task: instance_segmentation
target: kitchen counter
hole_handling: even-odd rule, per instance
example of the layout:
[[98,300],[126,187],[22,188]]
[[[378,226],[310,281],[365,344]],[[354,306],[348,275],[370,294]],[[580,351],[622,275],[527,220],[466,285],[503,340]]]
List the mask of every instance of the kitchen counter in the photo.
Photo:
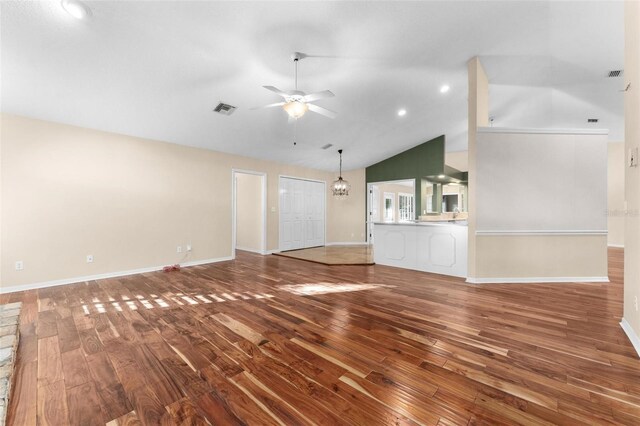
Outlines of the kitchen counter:
[[394,223],[376,222],[373,227],[374,260],[376,264],[392,266],[466,278],[467,274],[467,245],[468,229],[466,220],[457,222],[443,221],[438,222],[432,221],[427,222],[421,221]]

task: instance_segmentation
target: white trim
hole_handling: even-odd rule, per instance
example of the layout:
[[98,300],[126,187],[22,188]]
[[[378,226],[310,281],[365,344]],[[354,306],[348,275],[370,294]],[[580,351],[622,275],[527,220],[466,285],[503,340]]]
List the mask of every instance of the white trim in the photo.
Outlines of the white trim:
[[533,128],[513,128],[479,127],[477,129],[477,133],[503,133],[526,134],[558,134],[581,135],[609,135],[609,129],[555,129]]
[[270,255],[275,253],[279,253],[282,251],[278,249],[273,249],[275,250],[269,250],[264,253],[264,255]]
[[[400,179],[384,181],[371,182],[367,182],[368,185],[372,185],[391,184],[397,184],[398,182],[402,182],[413,181],[414,183],[413,188],[414,186],[414,191],[415,193],[416,179],[417,178],[407,178],[405,179]],[[409,189],[409,186],[400,184],[400,186],[405,186]]]
[[634,348],[640,357],[640,339],[626,319],[622,317],[620,324],[623,330],[629,339]]
[[507,278],[476,278],[468,277],[466,280],[467,283],[478,284],[518,284],[541,283],[604,283],[609,282],[609,278],[605,276],[603,277],[529,277]]
[[[114,272],[78,277],[55,280],[29,284],[4,287],[0,287],[0,294],[44,288],[83,282],[126,276],[158,271],[162,270],[164,266],[149,267],[131,270]],[[181,267],[188,267],[233,260],[231,256],[224,256],[226,257],[199,260],[181,263]]]
[[329,246],[366,246],[370,244],[366,242],[330,242],[332,243],[327,243],[324,245]]
[[300,180],[316,182],[320,183],[324,183],[326,185],[327,182],[323,180],[314,179],[310,178],[293,176],[289,175],[279,175],[279,178],[284,178]]
[[264,254],[264,251],[257,249],[241,247],[236,245],[236,250],[238,250],[245,251],[262,255]]
[[236,239],[237,235],[236,212],[236,201],[237,196],[236,173],[255,175],[261,177],[261,189],[263,230],[261,238],[261,250],[257,253],[262,254],[266,253],[267,237],[267,173],[250,170],[232,168],[232,230],[231,255],[233,259],[235,259]]
[[608,244],[608,247],[617,248],[623,248],[625,247],[624,244]]
[[509,236],[513,235],[517,236],[522,235],[572,235],[608,235],[608,230],[477,230],[475,234],[478,236]]

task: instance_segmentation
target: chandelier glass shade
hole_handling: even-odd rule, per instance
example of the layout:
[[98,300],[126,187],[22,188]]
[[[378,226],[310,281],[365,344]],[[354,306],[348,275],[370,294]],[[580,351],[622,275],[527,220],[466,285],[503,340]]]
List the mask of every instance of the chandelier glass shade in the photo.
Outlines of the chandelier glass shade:
[[340,164],[339,175],[338,179],[333,182],[331,186],[333,196],[339,199],[343,199],[347,197],[349,193],[351,186],[348,181],[344,180],[341,175],[342,159],[342,149],[338,150],[340,157]]

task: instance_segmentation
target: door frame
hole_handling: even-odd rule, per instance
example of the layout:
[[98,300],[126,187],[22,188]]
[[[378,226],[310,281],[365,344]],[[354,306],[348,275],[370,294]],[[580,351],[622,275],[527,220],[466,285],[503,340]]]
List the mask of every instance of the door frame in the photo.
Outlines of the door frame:
[[[392,184],[400,182],[413,181],[414,185],[414,212],[417,211],[415,203],[416,198],[417,184],[417,178],[409,178],[405,179],[400,179],[385,181],[367,182],[366,185],[367,196],[366,197],[366,227],[367,229],[365,242],[372,245],[373,233],[373,223],[370,218],[371,198],[371,192],[374,185],[388,184]],[[380,198],[384,199],[384,195]]]
[[280,206],[281,200],[280,194],[281,188],[280,182],[282,178],[292,179],[322,183],[324,188],[323,192],[324,194],[324,205],[323,203],[324,211],[324,245],[327,246],[327,185],[326,181],[321,180],[317,179],[300,177],[289,175],[278,175],[278,251],[282,251],[281,242],[281,204]]
[[250,170],[232,168],[231,175],[232,197],[232,219],[231,258],[235,260],[236,254],[237,230],[237,195],[236,174],[246,174],[260,176],[261,180],[262,222],[262,229],[260,254],[265,255],[267,251],[267,174],[268,173]]

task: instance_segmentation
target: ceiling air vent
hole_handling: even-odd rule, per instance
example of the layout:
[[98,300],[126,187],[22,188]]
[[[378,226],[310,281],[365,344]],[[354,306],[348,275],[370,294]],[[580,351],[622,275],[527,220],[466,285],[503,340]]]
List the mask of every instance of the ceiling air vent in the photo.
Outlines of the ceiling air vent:
[[586,121],[589,123],[596,123],[600,120],[596,118],[590,118]]
[[334,145],[330,143],[325,145],[321,148],[321,149],[325,150],[330,148]]
[[219,103],[214,109],[213,111],[224,115],[230,115],[235,111],[237,107],[227,104],[223,103]]
[[623,70],[611,70],[610,72],[609,70],[608,76],[609,78],[616,77],[621,77],[623,74]]

